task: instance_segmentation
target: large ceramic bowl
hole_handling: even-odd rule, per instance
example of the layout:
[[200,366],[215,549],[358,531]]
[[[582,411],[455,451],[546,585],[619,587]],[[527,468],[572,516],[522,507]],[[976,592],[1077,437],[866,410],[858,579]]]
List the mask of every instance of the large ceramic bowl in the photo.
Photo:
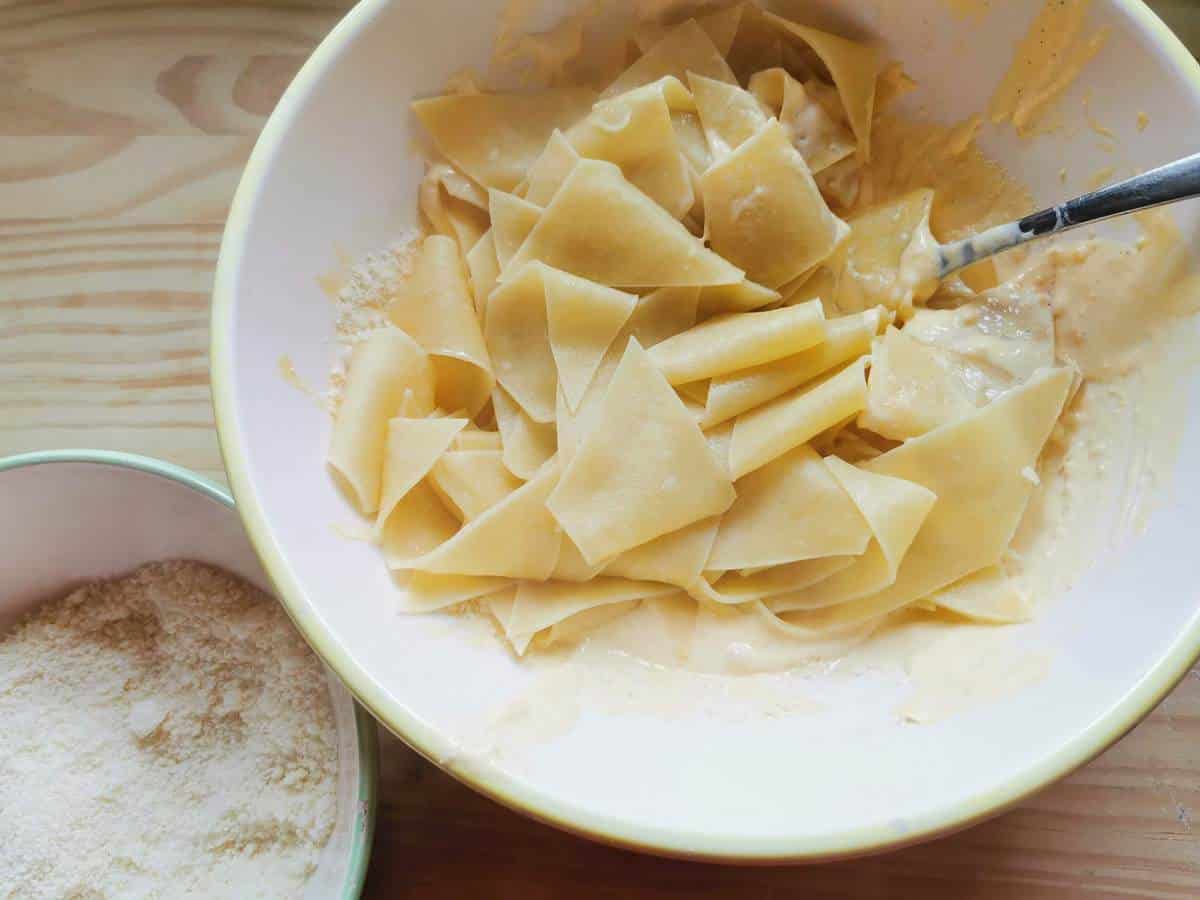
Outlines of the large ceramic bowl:
[[[1090,759],[1128,730],[1168,692],[1200,651],[1200,601],[1193,572],[1200,478],[1200,430],[1194,422],[1184,437],[1171,500],[1156,511],[1143,534],[1112,554],[1026,628],[1030,641],[1052,649],[1053,665],[1036,689],[1020,691],[931,726],[904,725],[894,714],[895,691],[883,686],[817,715],[750,718],[735,725],[700,715],[659,717],[607,708],[587,708],[575,724],[509,758],[468,751],[486,717],[526,690],[532,676],[496,644],[467,639],[443,618],[398,616],[393,585],[373,548],[336,533],[351,516],[323,466],[329,421],[316,405],[279,375],[279,358],[288,355],[304,381],[322,386],[334,359],[334,308],[317,283],[340,259],[385,246],[413,218],[421,162],[410,149],[416,126],[406,107],[413,97],[434,93],[456,69],[488,61],[502,0],[363,0],[319,47],[279,104],[250,160],[228,221],[216,283],[212,352],[215,405],[226,466],[247,530],[281,597],[312,644],[379,719],[418,751],[482,792],[532,816],[611,843],[689,857],[747,860],[807,860],[863,853],[928,838],[993,815]],[[1025,142],[988,129],[983,142],[1046,203],[1113,162],[1144,168],[1195,151],[1200,119],[1200,69],[1181,44],[1143,4],[1122,0],[1095,0],[1086,27],[1112,26],[1106,45],[1062,99],[1062,128]],[[888,55],[903,60],[936,117],[953,122],[985,108],[1040,1],[954,5],[933,0],[896,4],[812,1],[808,9],[882,42]],[[1090,114],[1116,132],[1116,156],[1086,123],[1083,97],[1090,96]],[[1195,239],[1196,209],[1176,210],[1186,236]],[[1066,165],[1075,179],[1064,188],[1058,173]],[[1138,131],[1138,112],[1147,113],[1149,126]]]
[[[270,586],[245,537],[229,496],[220,488],[181,468],[145,457],[101,451],[63,450],[0,458],[0,535],[4,564],[0,569],[0,633],[41,601],[62,596],[84,581],[121,575],[147,562],[166,559],[194,559],[224,568],[269,591]],[[301,900],[355,900],[361,893],[369,860],[375,810],[377,754],[375,725],[331,672],[327,681],[338,733],[337,821]]]

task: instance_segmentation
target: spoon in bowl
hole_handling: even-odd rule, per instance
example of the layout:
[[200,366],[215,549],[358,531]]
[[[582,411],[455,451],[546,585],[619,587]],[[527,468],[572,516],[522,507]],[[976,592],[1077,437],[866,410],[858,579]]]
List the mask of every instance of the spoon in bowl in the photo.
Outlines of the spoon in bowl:
[[1024,217],[1017,221],[996,226],[959,241],[937,245],[936,252],[938,281],[971,264],[1033,240],[1064,232],[1083,225],[1185,199],[1200,196],[1200,152]]

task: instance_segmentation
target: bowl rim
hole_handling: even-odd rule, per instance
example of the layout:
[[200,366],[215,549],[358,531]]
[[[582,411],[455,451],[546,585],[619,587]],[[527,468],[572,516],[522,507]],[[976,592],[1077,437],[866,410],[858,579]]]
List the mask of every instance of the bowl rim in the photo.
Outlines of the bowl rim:
[[[358,900],[364,887],[372,848],[378,797],[378,743],[375,721],[350,690],[333,679],[326,678],[332,688],[344,691],[352,703],[358,761],[358,776],[346,879],[340,894],[341,900]],[[158,459],[128,452],[86,449],[59,449],[24,453],[0,458],[0,472],[47,464],[80,463],[113,466],[154,475],[190,488],[236,512],[237,508],[232,496],[217,484],[183,467]],[[281,601],[286,612],[289,606]],[[330,672],[341,677],[333,668]]]
[[[477,792],[536,820],[608,845],[676,858],[732,863],[811,863],[864,856],[905,847],[954,833],[1002,813],[1091,761],[1135,727],[1184,677],[1200,656],[1200,615],[1172,640],[1149,670],[1103,714],[1035,763],[999,785],[908,820],[906,832],[899,835],[885,826],[864,826],[818,836],[749,838],[661,827],[592,812],[525,784],[492,764],[480,764],[468,769],[455,764],[454,743],[392,699],[326,631],[274,537],[249,470],[243,433],[237,416],[232,339],[238,275],[244,259],[245,237],[260,194],[264,175],[276,159],[289,129],[327,69],[392,0],[361,0],[331,30],[300,69],[268,119],[254,147],[236,191],[223,234],[213,290],[210,353],[211,384],[218,438],[231,488],[248,535],[285,608],[314,649],[379,722],[422,756]],[[1200,98],[1200,64],[1144,0],[1109,0],[1112,5],[1140,24],[1180,79]]]

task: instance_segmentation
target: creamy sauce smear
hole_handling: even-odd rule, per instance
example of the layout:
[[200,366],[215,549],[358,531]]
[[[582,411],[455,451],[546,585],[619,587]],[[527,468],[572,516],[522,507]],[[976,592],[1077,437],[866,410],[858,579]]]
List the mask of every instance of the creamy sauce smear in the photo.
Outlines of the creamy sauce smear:
[[[984,261],[947,280],[907,325],[964,360],[961,375],[986,400],[1055,357],[1078,367],[1087,381],[1072,400],[1030,481],[1038,485],[1004,565],[1036,618],[1040,606],[1061,595],[1096,558],[1142,527],[1173,466],[1183,423],[1179,382],[1197,365],[1194,316],[1200,309],[1200,284],[1168,213],[1138,216],[1141,236],[1134,245],[1096,239],[1047,242]],[[879,677],[881,685],[906,684],[894,713],[909,722],[932,722],[1023,689],[1045,677],[1053,660],[1023,626],[979,626],[919,603],[880,622],[807,639],[754,607],[698,607],[689,599],[649,600],[572,645],[541,650],[523,661],[536,673],[526,694],[502,708],[466,754],[507,757],[569,731],[583,708],[665,717],[704,716],[727,720],[820,712],[817,685],[831,678]],[[893,114],[887,106],[914,86],[895,63],[880,75],[872,158],[844,218],[922,187],[935,189],[930,236],[913,244],[904,260],[902,279],[918,298],[932,292],[930,265],[933,235],[948,242],[1019,217],[1034,207],[1027,191],[975,145],[983,116],[948,125]],[[986,113],[992,123],[1010,122],[1023,137],[1044,129],[1055,101],[1103,46],[1108,34],[1083,28],[1090,0],[1048,2],[1029,28]],[[517,1],[504,21],[492,69],[523,68],[523,80],[563,84],[566,71],[602,72],[615,62],[600,52],[590,62],[561,52],[595,8],[549,33],[513,37],[531,16],[532,4]],[[987,3],[947,0],[954,13],[965,17],[983,14]],[[650,20],[663,3],[636,4],[635,19]],[[481,634],[493,627],[481,617],[474,620]]]

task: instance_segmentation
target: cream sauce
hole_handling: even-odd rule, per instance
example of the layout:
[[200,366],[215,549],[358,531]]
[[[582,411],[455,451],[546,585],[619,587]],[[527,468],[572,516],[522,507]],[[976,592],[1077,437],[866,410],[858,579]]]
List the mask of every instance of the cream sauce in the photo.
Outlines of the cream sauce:
[[1027,136],[1036,132],[1052,102],[1068,88],[1085,66],[1103,48],[1108,36],[1108,28],[1086,33],[1084,23],[1092,0],[1049,0],[1031,24],[1016,51],[1011,66],[994,94],[989,107],[989,115],[993,123],[1011,122],[1019,135]]

